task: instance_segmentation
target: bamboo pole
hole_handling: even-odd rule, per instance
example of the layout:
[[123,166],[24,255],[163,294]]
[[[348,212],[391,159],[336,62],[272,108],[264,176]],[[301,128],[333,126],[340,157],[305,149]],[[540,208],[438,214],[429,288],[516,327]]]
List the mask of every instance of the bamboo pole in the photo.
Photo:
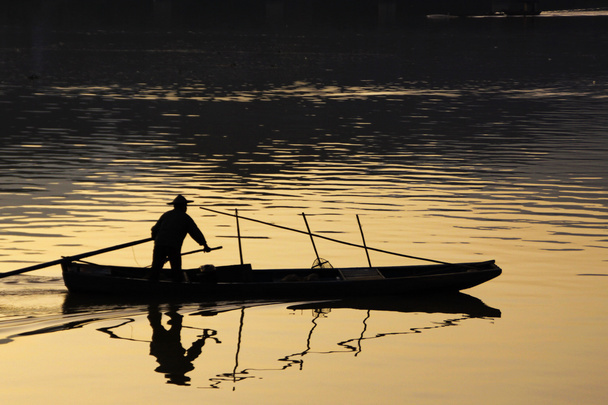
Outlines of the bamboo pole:
[[372,266],[368,250],[366,243],[364,234],[361,223],[359,217],[358,213],[356,216],[359,227],[361,233],[363,244],[367,258],[368,263],[370,268],[372,268]]
[[242,265],[244,264],[242,251],[242,247],[240,229],[239,222],[238,209],[235,209],[235,213],[237,230],[238,245],[239,249],[240,264]]
[[321,266],[321,262],[314,240],[313,235],[310,229],[305,213],[303,211],[302,215],[310,237],[311,241],[317,260],[318,265]]
[[66,262],[78,260],[95,255],[113,251],[128,247],[133,246],[147,242],[152,241],[152,237],[143,239],[118,245],[97,250],[72,256],[65,257],[57,260],[28,267],[3,273],[0,273],[0,278],[2,278],[31,271],[48,267]]
[[[455,265],[457,264],[437,260],[409,255],[393,252],[371,247],[367,247],[367,249],[377,252],[413,259],[448,265]],[[250,221],[286,230],[304,234],[309,234],[308,232],[296,229],[274,224],[251,218],[243,217],[239,218]],[[359,245],[357,244],[339,240],[318,234],[312,234],[314,237],[358,248],[365,248],[365,246]],[[223,215],[234,216],[234,214],[224,212],[200,206],[199,207],[200,209]]]

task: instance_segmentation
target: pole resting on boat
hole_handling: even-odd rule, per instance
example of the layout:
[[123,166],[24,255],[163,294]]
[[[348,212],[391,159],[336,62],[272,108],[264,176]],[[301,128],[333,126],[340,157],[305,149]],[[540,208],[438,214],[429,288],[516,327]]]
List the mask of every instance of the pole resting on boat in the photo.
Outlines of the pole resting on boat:
[[361,233],[362,239],[363,244],[367,258],[368,263],[370,268],[372,268],[372,266],[368,250],[366,243],[364,234],[361,223],[359,217],[358,213],[356,216],[359,227]]
[[244,263],[243,259],[242,246],[240,228],[239,222],[238,209],[235,209],[235,213],[237,232],[238,244],[240,260],[240,264],[243,265]]
[[314,240],[313,235],[310,229],[306,216],[304,212],[302,212],[302,214],[308,233],[310,237],[314,252],[316,257],[317,263],[319,263],[321,262]]
[[[464,266],[461,264],[457,264],[426,258],[403,254],[384,250],[367,246],[364,246],[348,242],[339,240],[325,236],[283,226],[274,224],[251,218],[240,216],[238,218],[282,229],[313,236],[322,239],[354,247],[361,248],[377,252],[413,259],[448,265],[459,266]],[[205,207],[199,206],[200,209],[218,214],[230,216],[235,216],[232,214],[216,210]]]

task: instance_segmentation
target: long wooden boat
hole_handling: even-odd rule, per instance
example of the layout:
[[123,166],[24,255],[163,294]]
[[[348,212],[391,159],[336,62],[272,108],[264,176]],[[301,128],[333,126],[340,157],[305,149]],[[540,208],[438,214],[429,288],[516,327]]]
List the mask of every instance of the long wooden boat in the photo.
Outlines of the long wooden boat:
[[172,282],[166,272],[159,281],[148,281],[149,269],[145,268],[102,265],[88,262],[67,260],[62,263],[63,278],[66,286],[71,293],[85,293],[112,294],[122,296],[147,295],[154,297],[172,297],[202,299],[217,298],[221,299],[240,298],[298,298],[305,299],[323,297],[369,296],[388,295],[408,295],[441,292],[455,292],[473,287],[499,276],[502,271],[493,260],[481,262],[452,264],[438,264],[380,267],[288,269],[253,270],[250,264],[212,267],[184,270],[187,282]]

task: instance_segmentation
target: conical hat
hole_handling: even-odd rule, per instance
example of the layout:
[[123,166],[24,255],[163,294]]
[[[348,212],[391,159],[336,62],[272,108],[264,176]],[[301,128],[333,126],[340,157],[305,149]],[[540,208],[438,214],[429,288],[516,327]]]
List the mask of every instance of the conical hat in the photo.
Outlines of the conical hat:
[[169,205],[184,205],[188,203],[192,203],[194,201],[188,200],[180,194],[170,203],[166,203]]

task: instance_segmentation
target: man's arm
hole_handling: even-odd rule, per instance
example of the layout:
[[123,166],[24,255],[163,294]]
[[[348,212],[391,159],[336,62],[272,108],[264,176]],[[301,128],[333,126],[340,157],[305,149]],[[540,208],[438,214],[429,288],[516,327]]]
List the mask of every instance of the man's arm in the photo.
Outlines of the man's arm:
[[190,218],[190,222],[188,230],[189,235],[200,245],[203,246],[206,252],[210,251],[210,249],[203,234],[198,227],[194,221]]

